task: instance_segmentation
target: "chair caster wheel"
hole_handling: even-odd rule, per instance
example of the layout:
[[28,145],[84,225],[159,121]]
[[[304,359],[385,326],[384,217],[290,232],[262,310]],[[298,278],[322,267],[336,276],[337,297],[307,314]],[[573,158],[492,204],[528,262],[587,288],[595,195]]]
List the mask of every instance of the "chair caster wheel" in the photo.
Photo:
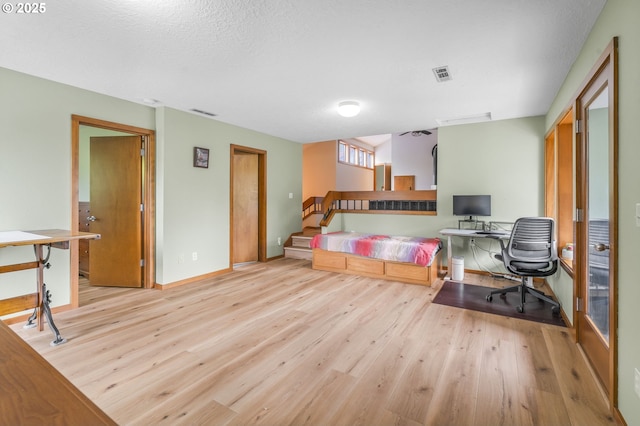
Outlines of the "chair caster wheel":
[[493,298],[492,295],[487,295],[486,298],[487,301],[490,302],[491,302]]
[[516,307],[517,312],[522,313],[524,312],[524,307],[522,306],[517,306],[517,309]]

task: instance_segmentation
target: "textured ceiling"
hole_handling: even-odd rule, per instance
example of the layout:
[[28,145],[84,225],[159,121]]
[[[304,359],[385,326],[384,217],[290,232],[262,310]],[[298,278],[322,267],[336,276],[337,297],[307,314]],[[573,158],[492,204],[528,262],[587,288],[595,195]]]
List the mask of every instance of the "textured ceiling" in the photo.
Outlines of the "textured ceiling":
[[[490,112],[494,120],[545,114],[606,0],[270,0],[191,0],[55,0],[46,3],[46,12],[39,15],[4,13],[0,16],[0,66],[135,102],[156,98],[162,105],[186,111],[196,108],[218,114],[215,119],[294,141],[307,142],[435,128],[438,120]],[[339,100],[356,99],[363,105],[360,116],[342,119],[334,110]],[[437,83],[432,68],[447,65],[453,78],[449,82]]]

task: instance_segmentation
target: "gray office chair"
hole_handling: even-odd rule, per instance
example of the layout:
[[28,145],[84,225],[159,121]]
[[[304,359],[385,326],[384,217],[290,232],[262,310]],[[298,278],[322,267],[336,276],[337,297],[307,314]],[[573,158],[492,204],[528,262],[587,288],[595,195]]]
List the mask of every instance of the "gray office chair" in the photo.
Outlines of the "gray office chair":
[[534,277],[550,276],[556,272],[558,261],[555,237],[555,223],[552,218],[536,217],[529,217],[516,220],[509,241],[505,247],[504,241],[500,240],[502,254],[495,257],[502,260],[508,271],[523,278],[521,284],[491,291],[486,297],[487,302],[491,302],[494,294],[499,294],[504,297],[511,292],[520,292],[521,296],[520,300],[521,304],[516,308],[519,313],[524,312],[526,294],[531,294],[540,301],[547,302],[552,305],[552,311],[555,316],[560,313],[560,304],[541,292],[526,284]]

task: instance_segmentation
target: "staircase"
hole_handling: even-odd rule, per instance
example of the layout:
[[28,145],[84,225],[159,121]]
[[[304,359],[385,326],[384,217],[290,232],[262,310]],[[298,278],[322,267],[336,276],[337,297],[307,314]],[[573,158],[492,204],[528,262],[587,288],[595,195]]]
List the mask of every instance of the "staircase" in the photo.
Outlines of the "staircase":
[[285,258],[290,258],[312,260],[312,250],[310,247],[311,240],[313,236],[321,232],[320,228],[308,227],[303,232],[297,233],[291,235],[291,245],[284,247],[285,255],[284,253]]

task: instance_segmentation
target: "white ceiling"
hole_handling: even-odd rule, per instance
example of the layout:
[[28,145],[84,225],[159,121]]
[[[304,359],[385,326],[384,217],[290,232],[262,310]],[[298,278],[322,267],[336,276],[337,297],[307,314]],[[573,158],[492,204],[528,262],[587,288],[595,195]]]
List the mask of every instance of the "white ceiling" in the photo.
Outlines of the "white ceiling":
[[[156,99],[162,105],[186,111],[196,108],[217,114],[218,120],[298,142],[310,142],[359,136],[384,134],[437,127],[437,119],[448,119],[490,112],[494,120],[545,114],[606,0],[244,0],[58,0],[46,2],[46,11],[39,15],[4,13],[0,16],[0,66],[139,103],[146,99]],[[334,111],[339,100],[360,100],[363,109],[358,117],[342,118]],[[453,80],[437,84],[432,68],[448,65]]]
[[384,134],[380,135],[374,135],[362,136],[354,138],[361,141],[371,146],[375,147],[385,143],[392,139],[392,134]]

